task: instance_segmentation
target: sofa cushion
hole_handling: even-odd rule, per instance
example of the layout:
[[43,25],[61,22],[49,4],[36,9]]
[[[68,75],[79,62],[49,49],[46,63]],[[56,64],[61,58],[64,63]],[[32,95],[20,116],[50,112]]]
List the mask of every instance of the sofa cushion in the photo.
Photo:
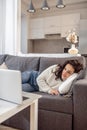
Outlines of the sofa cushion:
[[39,114],[38,119],[38,130],[72,130],[72,124],[73,126],[72,119],[73,119],[71,114],[62,113],[60,112],[56,112],[48,110],[49,111],[45,110],[39,109],[39,113],[37,114]]
[[77,80],[85,78],[86,74],[86,69],[81,70],[78,74],[78,75],[76,79]]
[[38,70],[39,64],[39,57],[24,57],[16,56],[8,55],[5,60],[6,66],[7,64],[8,69],[19,70],[22,72],[28,70]]
[[39,99],[39,109],[49,110],[50,111],[60,112],[63,113],[61,112],[65,113],[72,114],[72,98],[70,97],[65,97],[58,95],[50,95],[46,93],[38,92],[34,92],[43,96]]
[[4,62],[7,55],[0,55],[0,65]]
[[4,61],[0,66],[0,69],[8,69]]

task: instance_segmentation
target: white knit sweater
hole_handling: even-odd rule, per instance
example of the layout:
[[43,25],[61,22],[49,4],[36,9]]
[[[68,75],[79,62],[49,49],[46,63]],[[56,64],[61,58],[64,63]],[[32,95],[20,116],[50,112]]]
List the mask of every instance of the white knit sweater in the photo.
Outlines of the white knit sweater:
[[58,70],[57,66],[58,67],[57,65],[53,65],[49,67],[40,74],[37,78],[37,83],[39,87],[39,91],[50,93],[50,92],[52,89],[56,89],[60,92],[59,93],[63,94],[67,93],[70,89],[71,85],[73,81],[78,75],[77,73],[74,73],[70,76],[64,81],[62,81],[59,77],[56,81],[55,76],[56,78],[55,73],[53,73],[57,68]]
[[60,83],[64,82],[59,79],[55,80],[55,76],[56,78],[55,73],[52,73],[57,69],[57,65],[53,65],[49,67],[40,74],[37,79],[37,83],[39,87],[39,91],[50,93],[50,90],[54,89],[58,89],[58,87],[62,84]]

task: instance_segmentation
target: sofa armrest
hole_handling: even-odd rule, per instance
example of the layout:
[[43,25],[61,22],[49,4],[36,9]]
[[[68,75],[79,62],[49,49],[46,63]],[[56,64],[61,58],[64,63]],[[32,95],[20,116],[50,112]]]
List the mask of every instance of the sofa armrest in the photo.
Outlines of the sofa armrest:
[[73,89],[73,106],[74,104],[73,109],[73,114],[74,112],[73,117],[73,121],[74,125],[73,123],[74,130],[87,130],[87,79],[81,79],[83,80],[79,80],[74,84]]

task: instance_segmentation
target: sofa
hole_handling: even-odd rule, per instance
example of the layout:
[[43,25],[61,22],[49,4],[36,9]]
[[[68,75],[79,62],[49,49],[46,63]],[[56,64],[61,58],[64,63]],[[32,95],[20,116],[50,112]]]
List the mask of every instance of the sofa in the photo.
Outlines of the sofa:
[[[5,54],[4,55],[0,55],[0,65],[2,65],[4,61],[8,69],[12,69],[21,71],[22,72],[26,71],[27,70],[36,70],[40,72],[40,73],[45,69],[50,66],[54,64],[63,64],[66,60],[75,59],[76,59],[83,64],[84,69],[83,70],[79,75],[76,81],[73,83],[72,88],[72,94],[71,96],[65,95],[50,95],[46,93],[40,92],[34,92],[34,93],[42,95],[43,96],[39,99],[38,106],[38,130],[87,130],[87,80],[85,77],[86,65],[86,61],[84,57],[83,56],[79,56],[61,57],[39,57],[34,56],[32,57],[16,56]],[[29,110],[30,108],[29,107],[14,116],[3,123],[5,125],[6,125],[23,130],[29,130]]]

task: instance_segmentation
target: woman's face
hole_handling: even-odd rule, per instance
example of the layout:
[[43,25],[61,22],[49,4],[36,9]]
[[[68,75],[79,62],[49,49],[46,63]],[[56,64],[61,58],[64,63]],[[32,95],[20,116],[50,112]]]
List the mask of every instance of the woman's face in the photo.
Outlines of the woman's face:
[[66,80],[69,76],[73,74],[75,70],[74,69],[72,65],[71,64],[67,64],[64,69],[63,68],[62,75],[61,76],[62,80]]

